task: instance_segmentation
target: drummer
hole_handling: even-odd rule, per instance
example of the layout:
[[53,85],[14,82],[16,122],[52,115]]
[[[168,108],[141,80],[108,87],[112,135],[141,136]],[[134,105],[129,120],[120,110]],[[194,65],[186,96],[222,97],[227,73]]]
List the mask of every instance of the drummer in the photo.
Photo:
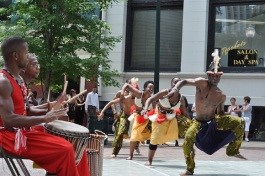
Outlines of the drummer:
[[[4,67],[0,72],[0,129],[0,144],[4,150],[14,155],[18,155],[21,157],[32,160],[50,173],[54,173],[58,176],[73,175],[73,176],[84,175],[90,175],[87,160],[87,156],[84,154],[79,164],[76,166],[74,149],[71,143],[60,137],[42,132],[30,131],[28,127],[43,123],[47,123],[56,120],[58,117],[66,115],[68,109],[61,109],[61,105],[65,99],[65,93],[61,94],[50,111],[45,114],[34,115],[25,117],[26,113],[26,107],[24,102],[26,101],[26,88],[23,80],[19,74],[21,70],[25,68],[29,63],[28,54],[28,44],[22,37],[9,37],[2,42],[1,48],[4,61]],[[15,135],[20,135],[22,140],[19,142],[15,140]]]

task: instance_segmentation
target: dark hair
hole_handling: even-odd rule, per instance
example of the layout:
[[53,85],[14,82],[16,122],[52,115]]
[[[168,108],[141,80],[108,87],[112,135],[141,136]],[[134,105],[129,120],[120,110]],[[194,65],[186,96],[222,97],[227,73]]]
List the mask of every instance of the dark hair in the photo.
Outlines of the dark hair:
[[144,90],[148,85],[149,84],[153,84],[154,86],[154,82],[150,80],[149,80],[145,82],[143,86]]
[[27,43],[26,40],[20,37],[16,36],[12,36],[7,38],[2,42],[1,46],[1,50],[4,60],[7,61],[10,56],[11,56],[13,52],[17,52],[18,51],[22,48],[25,43]]
[[70,91],[70,95],[71,97],[73,93],[75,93],[77,92],[73,89],[71,89]]
[[37,96],[37,91],[33,91],[32,94],[33,92],[35,99]]
[[250,103],[251,99],[249,96],[245,96],[244,99],[245,100],[249,103]]
[[236,98],[235,97],[231,97],[230,100],[231,102],[231,100],[235,100],[236,102]]
[[180,81],[181,79],[177,77],[173,78],[171,80],[171,86],[175,80],[176,80]]

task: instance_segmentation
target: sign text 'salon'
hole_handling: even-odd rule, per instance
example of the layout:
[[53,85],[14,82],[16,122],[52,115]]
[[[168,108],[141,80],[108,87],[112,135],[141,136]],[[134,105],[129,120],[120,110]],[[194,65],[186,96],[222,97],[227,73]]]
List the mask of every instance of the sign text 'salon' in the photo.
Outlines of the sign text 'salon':
[[257,59],[258,54],[258,50],[254,49],[233,49],[228,52],[228,66],[241,66],[239,67],[246,66],[255,66],[259,64],[259,61]]

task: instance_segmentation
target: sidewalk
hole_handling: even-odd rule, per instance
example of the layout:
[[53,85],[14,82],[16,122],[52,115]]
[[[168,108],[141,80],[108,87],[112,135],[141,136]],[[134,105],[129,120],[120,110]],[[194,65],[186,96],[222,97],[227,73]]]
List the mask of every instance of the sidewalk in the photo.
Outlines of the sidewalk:
[[[173,141],[167,143],[170,147],[158,147],[151,167],[144,166],[144,164],[147,160],[148,149],[148,145],[141,145],[140,147],[141,155],[135,154],[134,159],[130,161],[124,159],[128,158],[129,150],[129,140],[124,140],[124,145],[116,159],[110,157],[112,151],[110,142],[113,140],[113,136],[109,136],[109,144],[105,146],[103,168],[103,176],[121,175],[132,176],[138,175],[151,176],[175,176],[184,171],[186,167],[182,147],[174,147],[175,142]],[[212,155],[208,155],[197,149],[196,152],[195,163],[196,161],[195,175],[206,176],[243,176],[264,175],[265,157],[265,142],[252,141],[248,142],[243,141],[240,151],[248,160],[243,160],[233,157],[226,156],[225,148],[221,149]],[[183,139],[179,139],[179,144],[183,144]]]
[[[153,163],[151,167],[144,166],[144,164],[147,160],[148,148],[148,144],[140,145],[141,154],[135,154],[133,160],[126,160],[129,153],[129,140],[125,139],[121,150],[119,154],[116,158],[111,158],[112,149],[111,144],[113,140],[113,136],[109,136],[108,142],[104,149],[103,172],[103,176],[134,176],[138,175],[149,176],[174,176],[185,170],[185,161],[183,155],[183,151],[181,147],[174,147],[175,142],[173,141],[167,143],[170,147],[158,147]],[[252,141],[248,142],[243,141],[241,149],[241,154],[245,156],[248,160],[246,161],[231,157],[226,156],[224,147],[210,156],[197,149],[195,161],[196,161],[195,175],[204,176],[243,176],[264,175],[265,157],[265,142]],[[46,172],[42,169],[32,169],[32,161],[28,160],[23,160],[32,176],[44,176]],[[11,174],[4,160],[5,159],[0,159],[0,176],[11,176]],[[181,138],[178,143],[182,145],[183,141]]]

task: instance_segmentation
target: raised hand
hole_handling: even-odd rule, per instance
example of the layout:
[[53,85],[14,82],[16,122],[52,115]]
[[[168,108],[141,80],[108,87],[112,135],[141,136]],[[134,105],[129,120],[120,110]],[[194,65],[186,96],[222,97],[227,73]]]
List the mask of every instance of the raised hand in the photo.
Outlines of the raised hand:
[[52,106],[53,109],[57,110],[61,108],[62,108],[64,102],[66,98],[66,95],[64,91],[57,99],[56,101]]
[[44,116],[45,120],[46,123],[56,120],[60,117],[64,116],[68,116],[67,115],[68,108],[59,109],[55,109],[53,108]]

